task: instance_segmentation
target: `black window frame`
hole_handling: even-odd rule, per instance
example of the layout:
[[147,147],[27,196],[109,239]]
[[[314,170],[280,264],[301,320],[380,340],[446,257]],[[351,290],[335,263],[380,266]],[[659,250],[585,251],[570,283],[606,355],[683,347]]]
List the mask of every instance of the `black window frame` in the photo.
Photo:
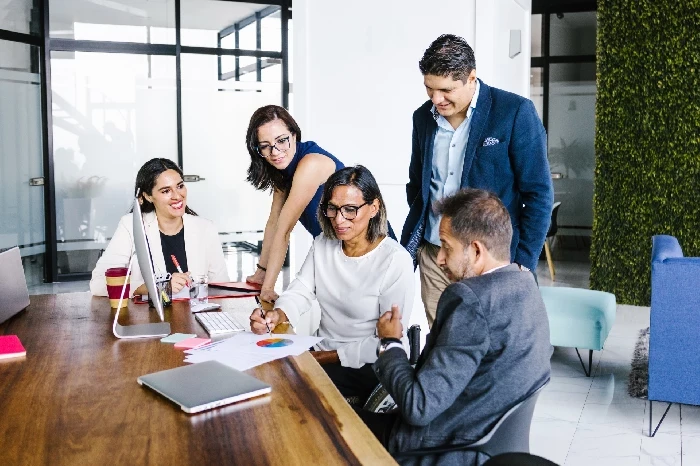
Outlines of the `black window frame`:
[[[239,49],[237,36],[234,49],[221,48],[221,32],[217,48],[186,46],[181,45],[181,0],[174,0],[176,44],[150,44],[122,42],[78,40],[55,38],[50,38],[50,3],[57,0],[33,0],[29,34],[0,29],[0,40],[29,44],[37,47],[36,56],[32,56],[32,70],[39,71],[41,76],[41,111],[44,190],[45,222],[45,239],[46,247],[44,269],[44,279],[46,283],[87,279],[92,274],[83,272],[58,274],[56,224],[55,185],[53,155],[53,127],[51,89],[51,51],[117,53],[175,56],[176,62],[177,160],[183,170],[181,53],[219,55],[219,76],[221,80],[221,55],[236,56],[236,79],[240,78],[238,57],[245,56],[257,57],[256,77],[259,82],[265,59],[281,60],[282,70],[282,107],[289,108],[289,77],[288,22],[291,17],[292,0],[217,0],[235,3],[260,4],[262,9],[252,16],[257,28],[257,46],[255,50]],[[276,11],[280,11],[281,23],[281,51],[261,51],[260,19]]]

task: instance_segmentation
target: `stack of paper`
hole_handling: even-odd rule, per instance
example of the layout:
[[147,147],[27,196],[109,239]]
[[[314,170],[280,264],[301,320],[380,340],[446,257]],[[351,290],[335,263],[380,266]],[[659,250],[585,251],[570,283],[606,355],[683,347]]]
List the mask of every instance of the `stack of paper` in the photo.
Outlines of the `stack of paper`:
[[185,359],[186,363],[197,363],[211,360],[215,360],[241,371],[281,358],[299,355],[322,340],[322,337],[317,337],[283,334],[269,334],[257,335],[250,332],[241,332],[227,339],[218,341],[200,348],[184,351],[187,355]]

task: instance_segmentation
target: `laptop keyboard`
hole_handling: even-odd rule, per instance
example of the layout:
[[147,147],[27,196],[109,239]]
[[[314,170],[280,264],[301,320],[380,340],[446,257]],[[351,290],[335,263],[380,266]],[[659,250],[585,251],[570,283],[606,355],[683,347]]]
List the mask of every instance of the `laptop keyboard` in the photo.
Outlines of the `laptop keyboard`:
[[245,330],[235,319],[225,312],[201,312],[194,315],[196,319],[199,322],[209,335],[216,335],[242,331]]

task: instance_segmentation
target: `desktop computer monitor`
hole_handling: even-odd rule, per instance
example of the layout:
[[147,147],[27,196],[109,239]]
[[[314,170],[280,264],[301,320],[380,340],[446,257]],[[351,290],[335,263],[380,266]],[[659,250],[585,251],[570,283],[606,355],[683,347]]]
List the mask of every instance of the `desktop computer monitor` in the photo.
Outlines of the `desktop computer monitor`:
[[139,267],[141,271],[145,284],[147,288],[149,297],[153,304],[161,320],[164,321],[164,313],[162,301],[159,297],[158,290],[156,284],[155,270],[153,264],[150,248],[148,241],[138,198],[134,200],[133,215],[133,233],[134,247]]
[[[135,198],[133,210],[133,230],[134,248],[139,266],[150,297],[161,321],[160,323],[139,324],[123,326],[118,323],[119,307],[115,315],[113,326],[113,334],[119,339],[129,339],[155,337],[162,337],[170,334],[170,323],[164,322],[164,314],[163,305],[157,289],[155,273],[151,254],[138,197]],[[128,265],[130,271],[133,261],[133,254]]]

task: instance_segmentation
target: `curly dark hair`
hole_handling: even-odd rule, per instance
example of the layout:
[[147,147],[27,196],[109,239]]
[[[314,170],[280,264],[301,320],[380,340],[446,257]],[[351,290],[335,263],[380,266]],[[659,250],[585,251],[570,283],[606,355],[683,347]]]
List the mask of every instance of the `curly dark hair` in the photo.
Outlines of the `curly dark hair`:
[[[169,159],[163,158],[153,158],[144,164],[138,171],[136,178],[134,195],[138,197],[142,201],[141,210],[144,214],[155,210],[154,204],[147,200],[143,193],[151,195],[156,183],[158,177],[164,172],[171,169],[176,171],[182,179],[184,176],[182,170],[176,163]],[[193,215],[198,215],[187,205],[184,212]]]
[[250,182],[257,190],[277,190],[287,191],[291,186],[291,181],[284,178],[282,172],[271,165],[258,153],[258,128],[267,123],[279,119],[286,125],[291,134],[295,136],[297,141],[301,140],[301,129],[297,123],[287,110],[282,107],[275,105],[267,105],[256,110],[251,117],[246,136],[246,146],[251,158],[251,163],[247,171],[247,176],[246,181]]
[[458,36],[450,34],[445,34],[440,36],[434,41],[430,45],[419,62],[419,66],[420,70],[423,75],[432,75],[444,77],[450,76],[455,80],[460,80],[466,84],[468,76],[476,67],[475,57],[473,50],[464,39]]

